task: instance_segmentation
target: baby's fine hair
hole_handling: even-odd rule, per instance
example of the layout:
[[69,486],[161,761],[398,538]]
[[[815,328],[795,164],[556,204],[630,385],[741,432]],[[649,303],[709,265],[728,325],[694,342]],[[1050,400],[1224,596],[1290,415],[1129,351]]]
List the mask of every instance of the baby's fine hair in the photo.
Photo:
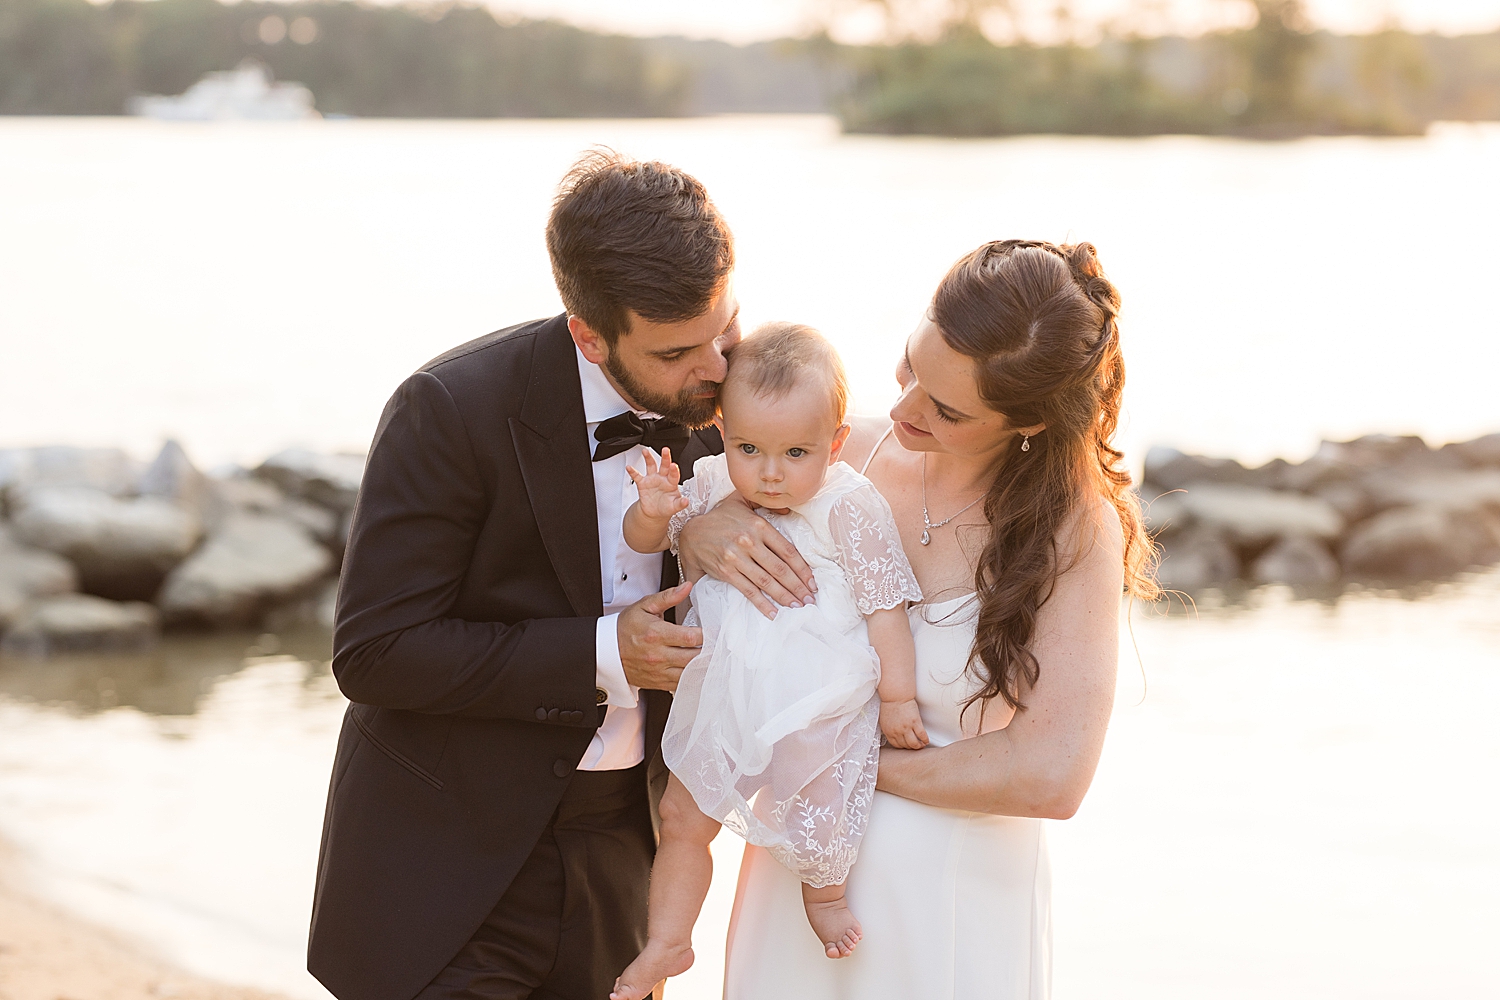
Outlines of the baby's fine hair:
[[729,368],[723,386],[743,381],[754,394],[774,398],[783,397],[811,374],[825,384],[833,405],[836,424],[843,424],[847,411],[849,391],[845,370],[837,351],[817,330],[805,325],[783,322],[769,322],[758,327],[733,348],[729,355]]

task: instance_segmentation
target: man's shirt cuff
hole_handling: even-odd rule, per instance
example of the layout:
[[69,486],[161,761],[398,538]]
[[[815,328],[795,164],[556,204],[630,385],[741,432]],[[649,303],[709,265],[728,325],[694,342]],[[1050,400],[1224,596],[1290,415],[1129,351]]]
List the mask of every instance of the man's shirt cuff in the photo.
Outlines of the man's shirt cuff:
[[634,708],[638,702],[638,689],[629,684],[625,675],[619,649],[618,630],[618,613],[603,616],[598,620],[596,634],[596,687],[607,695],[607,705],[622,708]]

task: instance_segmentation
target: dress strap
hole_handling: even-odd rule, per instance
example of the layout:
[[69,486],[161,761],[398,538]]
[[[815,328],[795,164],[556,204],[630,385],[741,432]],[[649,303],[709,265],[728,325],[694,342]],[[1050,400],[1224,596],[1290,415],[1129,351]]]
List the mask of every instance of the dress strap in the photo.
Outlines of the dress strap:
[[894,422],[879,439],[859,471],[861,475],[865,474],[873,460],[883,444],[892,434],[894,430]]

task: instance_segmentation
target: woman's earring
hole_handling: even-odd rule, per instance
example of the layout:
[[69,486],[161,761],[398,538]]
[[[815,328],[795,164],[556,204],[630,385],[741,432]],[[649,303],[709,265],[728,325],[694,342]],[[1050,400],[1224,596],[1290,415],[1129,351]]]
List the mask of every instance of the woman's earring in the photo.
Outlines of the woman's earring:
[[1027,452],[1030,450],[1029,435],[1023,435],[1023,442],[1020,449],[1023,452]]

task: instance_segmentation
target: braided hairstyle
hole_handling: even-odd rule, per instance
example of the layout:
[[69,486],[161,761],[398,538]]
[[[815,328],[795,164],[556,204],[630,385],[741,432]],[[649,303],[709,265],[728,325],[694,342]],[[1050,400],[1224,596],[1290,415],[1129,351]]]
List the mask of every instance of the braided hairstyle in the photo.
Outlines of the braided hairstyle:
[[1058,245],[1039,241],[1009,240],[987,243],[958,261],[939,284],[930,315],[950,348],[975,360],[978,391],[985,404],[1017,427],[1046,424],[1023,453],[1021,437],[1004,456],[983,502],[990,535],[974,575],[980,610],[970,664],[980,684],[964,708],[1001,696],[1014,709],[1024,710],[1021,694],[1038,681],[1040,666],[1031,648],[1038,611],[1051,595],[1058,579],[1083,553],[1059,553],[1058,537],[1072,519],[1102,498],[1114,505],[1123,529],[1126,591],[1149,600],[1159,595],[1152,568],[1154,553],[1120,451],[1113,447],[1125,374],[1117,321],[1121,299],[1089,243]]

